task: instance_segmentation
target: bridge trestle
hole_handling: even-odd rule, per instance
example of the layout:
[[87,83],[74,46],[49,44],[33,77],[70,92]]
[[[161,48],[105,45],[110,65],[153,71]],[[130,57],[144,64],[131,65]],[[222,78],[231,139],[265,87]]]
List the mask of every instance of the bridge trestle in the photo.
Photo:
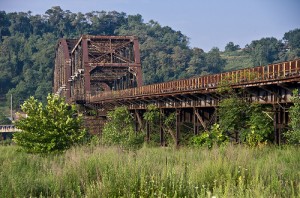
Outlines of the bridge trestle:
[[[94,133],[101,133],[101,128],[96,125],[102,126],[105,121],[106,113],[118,106],[126,106],[132,114],[136,122],[135,127],[137,131],[142,130],[146,133],[146,140],[151,140],[150,127],[143,119],[143,115],[150,103],[157,106],[162,114],[176,113],[176,125],[174,129],[174,138],[179,145],[184,138],[180,130],[184,127],[189,127],[193,135],[197,135],[202,131],[207,129],[218,120],[216,110],[219,102],[223,97],[219,92],[220,88],[228,86],[240,94],[246,101],[269,105],[273,106],[274,141],[278,143],[282,142],[282,134],[288,123],[288,109],[292,104],[291,99],[293,90],[300,89],[300,59],[285,62],[221,73],[149,85],[142,86],[142,75],[138,39],[133,36],[98,36],[84,35],[77,39],[61,39],[57,46],[55,64],[53,92],[65,97],[68,102],[79,104],[84,108],[83,112],[88,116],[90,111],[94,111],[94,121],[90,121],[90,127]],[[159,125],[160,145],[166,145],[166,131],[163,127],[163,123],[160,119]],[[238,142],[237,134],[233,139]],[[102,120],[97,123],[97,119]]]

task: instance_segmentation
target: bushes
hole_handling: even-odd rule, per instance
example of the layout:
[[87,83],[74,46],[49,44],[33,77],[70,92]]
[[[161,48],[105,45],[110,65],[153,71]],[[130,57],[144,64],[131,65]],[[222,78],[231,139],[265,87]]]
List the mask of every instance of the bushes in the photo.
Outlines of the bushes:
[[134,127],[134,122],[132,117],[126,107],[117,107],[112,111],[108,112],[108,121],[104,126],[102,136],[103,143],[107,144],[108,145],[119,145],[125,148],[131,148],[135,149],[141,147],[144,141],[144,135],[140,133],[136,133],[134,130],[133,125]]
[[80,115],[77,115],[77,111],[75,106],[69,106],[62,98],[49,94],[47,98],[47,103],[45,106],[40,102],[37,101],[34,97],[30,97],[21,107],[23,111],[27,114],[27,117],[16,122],[16,127],[23,131],[15,134],[13,140],[27,152],[34,153],[48,153],[59,152],[68,149],[73,145],[81,142],[85,135],[85,131],[81,127],[82,119]]
[[225,135],[223,130],[221,129],[219,124],[214,124],[211,128],[211,130],[210,131],[206,131],[199,135],[191,138],[191,145],[196,147],[203,146],[210,148],[212,148],[213,145],[219,145],[219,146],[227,143],[229,139],[228,136]]
[[289,125],[290,129],[285,133],[285,138],[286,136],[287,143],[296,145],[300,145],[300,99],[299,94],[297,90],[296,89],[293,93],[292,101],[294,104],[289,110],[290,116],[290,120]]

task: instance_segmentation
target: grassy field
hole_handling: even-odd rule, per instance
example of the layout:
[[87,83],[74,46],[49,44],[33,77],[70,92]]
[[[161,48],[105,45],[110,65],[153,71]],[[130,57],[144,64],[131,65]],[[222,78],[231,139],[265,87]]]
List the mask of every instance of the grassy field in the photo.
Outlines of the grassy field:
[[43,157],[19,152],[17,146],[0,146],[0,162],[1,166],[0,173],[0,197],[300,197],[300,155],[299,148],[287,147],[282,148],[276,147],[268,147],[252,149],[246,147],[229,145],[221,148],[215,148],[211,150],[201,149],[182,148],[178,150],[170,148],[143,148],[135,152],[125,151],[118,148],[106,148],[102,146],[88,146],[74,148],[61,155]]
[[226,64],[224,70],[225,71],[229,71],[246,68],[250,68],[259,65],[253,65],[251,58],[249,54],[247,54],[241,50],[237,50],[239,51],[227,52],[223,52],[220,56],[226,60]]

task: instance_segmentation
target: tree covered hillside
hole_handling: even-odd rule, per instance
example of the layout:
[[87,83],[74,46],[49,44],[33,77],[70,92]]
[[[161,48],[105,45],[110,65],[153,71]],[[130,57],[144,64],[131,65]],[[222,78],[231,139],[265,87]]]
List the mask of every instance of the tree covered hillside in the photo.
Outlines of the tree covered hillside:
[[139,37],[144,84],[148,84],[182,78],[230,70],[237,68],[254,66],[300,57],[300,28],[287,32],[284,36],[283,41],[272,38],[265,38],[252,42],[243,49],[231,42],[227,44],[224,53],[217,48],[212,48],[209,52],[205,52],[200,48],[189,48],[189,39],[179,31],[174,30],[167,26],[163,26],[152,20],[145,23],[141,15],[129,15],[117,12],[96,11],[85,13],[73,13],[56,6],[48,10],[42,15],[34,15],[30,12],[8,13],[0,10],[0,99],[7,98],[12,94],[14,99],[13,103],[15,107],[22,101],[31,96],[44,101],[48,93],[51,92],[53,75],[55,48],[58,39],[62,37],[69,38],[78,38],[81,34],[104,35],[135,35]]

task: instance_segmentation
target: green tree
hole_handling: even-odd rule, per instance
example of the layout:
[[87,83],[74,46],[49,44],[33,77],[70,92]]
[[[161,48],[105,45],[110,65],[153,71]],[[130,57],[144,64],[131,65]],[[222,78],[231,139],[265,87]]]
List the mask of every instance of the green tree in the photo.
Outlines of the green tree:
[[85,135],[85,131],[82,127],[82,119],[81,115],[77,115],[77,111],[75,106],[69,106],[62,98],[49,94],[47,98],[47,103],[45,106],[40,102],[37,101],[34,97],[30,97],[21,107],[23,111],[28,116],[16,122],[16,127],[23,131],[14,135],[14,141],[26,151],[32,153],[48,153],[59,152],[68,149],[73,145],[82,141]]
[[229,84],[224,84],[224,86],[219,87],[217,91],[219,94],[228,97],[220,101],[218,111],[219,119],[219,123],[222,130],[226,132],[229,137],[237,141],[248,144],[250,146],[256,146],[261,143],[266,142],[270,139],[269,135],[273,132],[273,126],[272,115],[270,115],[270,111],[268,110],[268,106],[263,106],[259,104],[254,103],[250,104],[238,96],[229,86]]
[[294,90],[292,99],[293,105],[289,110],[290,118],[289,126],[290,128],[285,134],[286,139],[288,144],[294,144],[299,145],[300,143],[300,97],[298,91],[299,90]]
[[219,48],[215,47],[214,47],[206,54],[205,58],[208,69],[208,72],[213,73],[219,73],[224,70],[223,69],[226,63],[225,59],[224,59],[221,57]]
[[282,50],[283,49],[283,45],[282,41],[275,39],[277,38],[271,37],[269,38],[263,38],[259,40],[256,40],[252,41],[250,45],[246,47],[249,49],[249,50],[252,57],[252,61],[255,66],[264,65],[271,63],[272,63],[277,60],[279,60],[279,54]]
[[295,29],[285,33],[283,39],[287,41],[289,46],[290,46],[292,50],[299,48],[298,49],[300,48],[300,29],[296,28],[298,29]]
[[144,135],[140,133],[136,133],[134,130],[134,122],[132,117],[130,113],[126,107],[122,106],[123,107],[116,107],[113,111],[109,111],[107,115],[108,119],[108,120],[104,126],[102,133],[102,139],[105,144],[112,145],[116,145],[120,146],[124,148],[135,149],[140,148],[144,140]]
[[229,52],[238,50],[239,48],[240,50],[240,46],[238,45],[236,45],[232,42],[230,42],[226,44],[225,48],[225,52]]
[[260,143],[267,142],[269,139],[269,135],[272,133],[273,129],[273,122],[272,118],[268,113],[264,107],[260,104],[258,104],[254,103],[250,105],[248,113],[249,118],[248,118],[246,122],[247,126],[245,130],[243,131],[242,132],[241,136],[242,141],[246,142],[249,146],[256,146]]
[[0,11],[0,25],[1,23],[0,28],[0,42],[4,39],[1,37],[5,36],[8,36],[9,34],[9,26],[11,25],[9,20],[5,12],[6,11]]
[[237,141],[239,140],[239,136],[242,129],[246,126],[247,114],[248,110],[247,109],[247,104],[244,100],[240,98],[235,95],[230,96],[232,97],[226,98],[220,101],[218,110],[219,120],[220,127],[232,138],[233,138]]
[[31,32],[31,28],[29,16],[30,14],[30,12],[26,13],[22,12],[17,13],[15,12],[11,13],[9,13],[7,14],[10,20],[10,25],[9,30],[11,34],[20,34],[27,38],[28,38]]
[[190,77],[192,76],[202,74],[200,73],[206,70],[207,70],[205,59],[205,54],[203,50],[199,48],[193,48],[192,51],[192,55],[185,73],[186,76],[184,77]]

